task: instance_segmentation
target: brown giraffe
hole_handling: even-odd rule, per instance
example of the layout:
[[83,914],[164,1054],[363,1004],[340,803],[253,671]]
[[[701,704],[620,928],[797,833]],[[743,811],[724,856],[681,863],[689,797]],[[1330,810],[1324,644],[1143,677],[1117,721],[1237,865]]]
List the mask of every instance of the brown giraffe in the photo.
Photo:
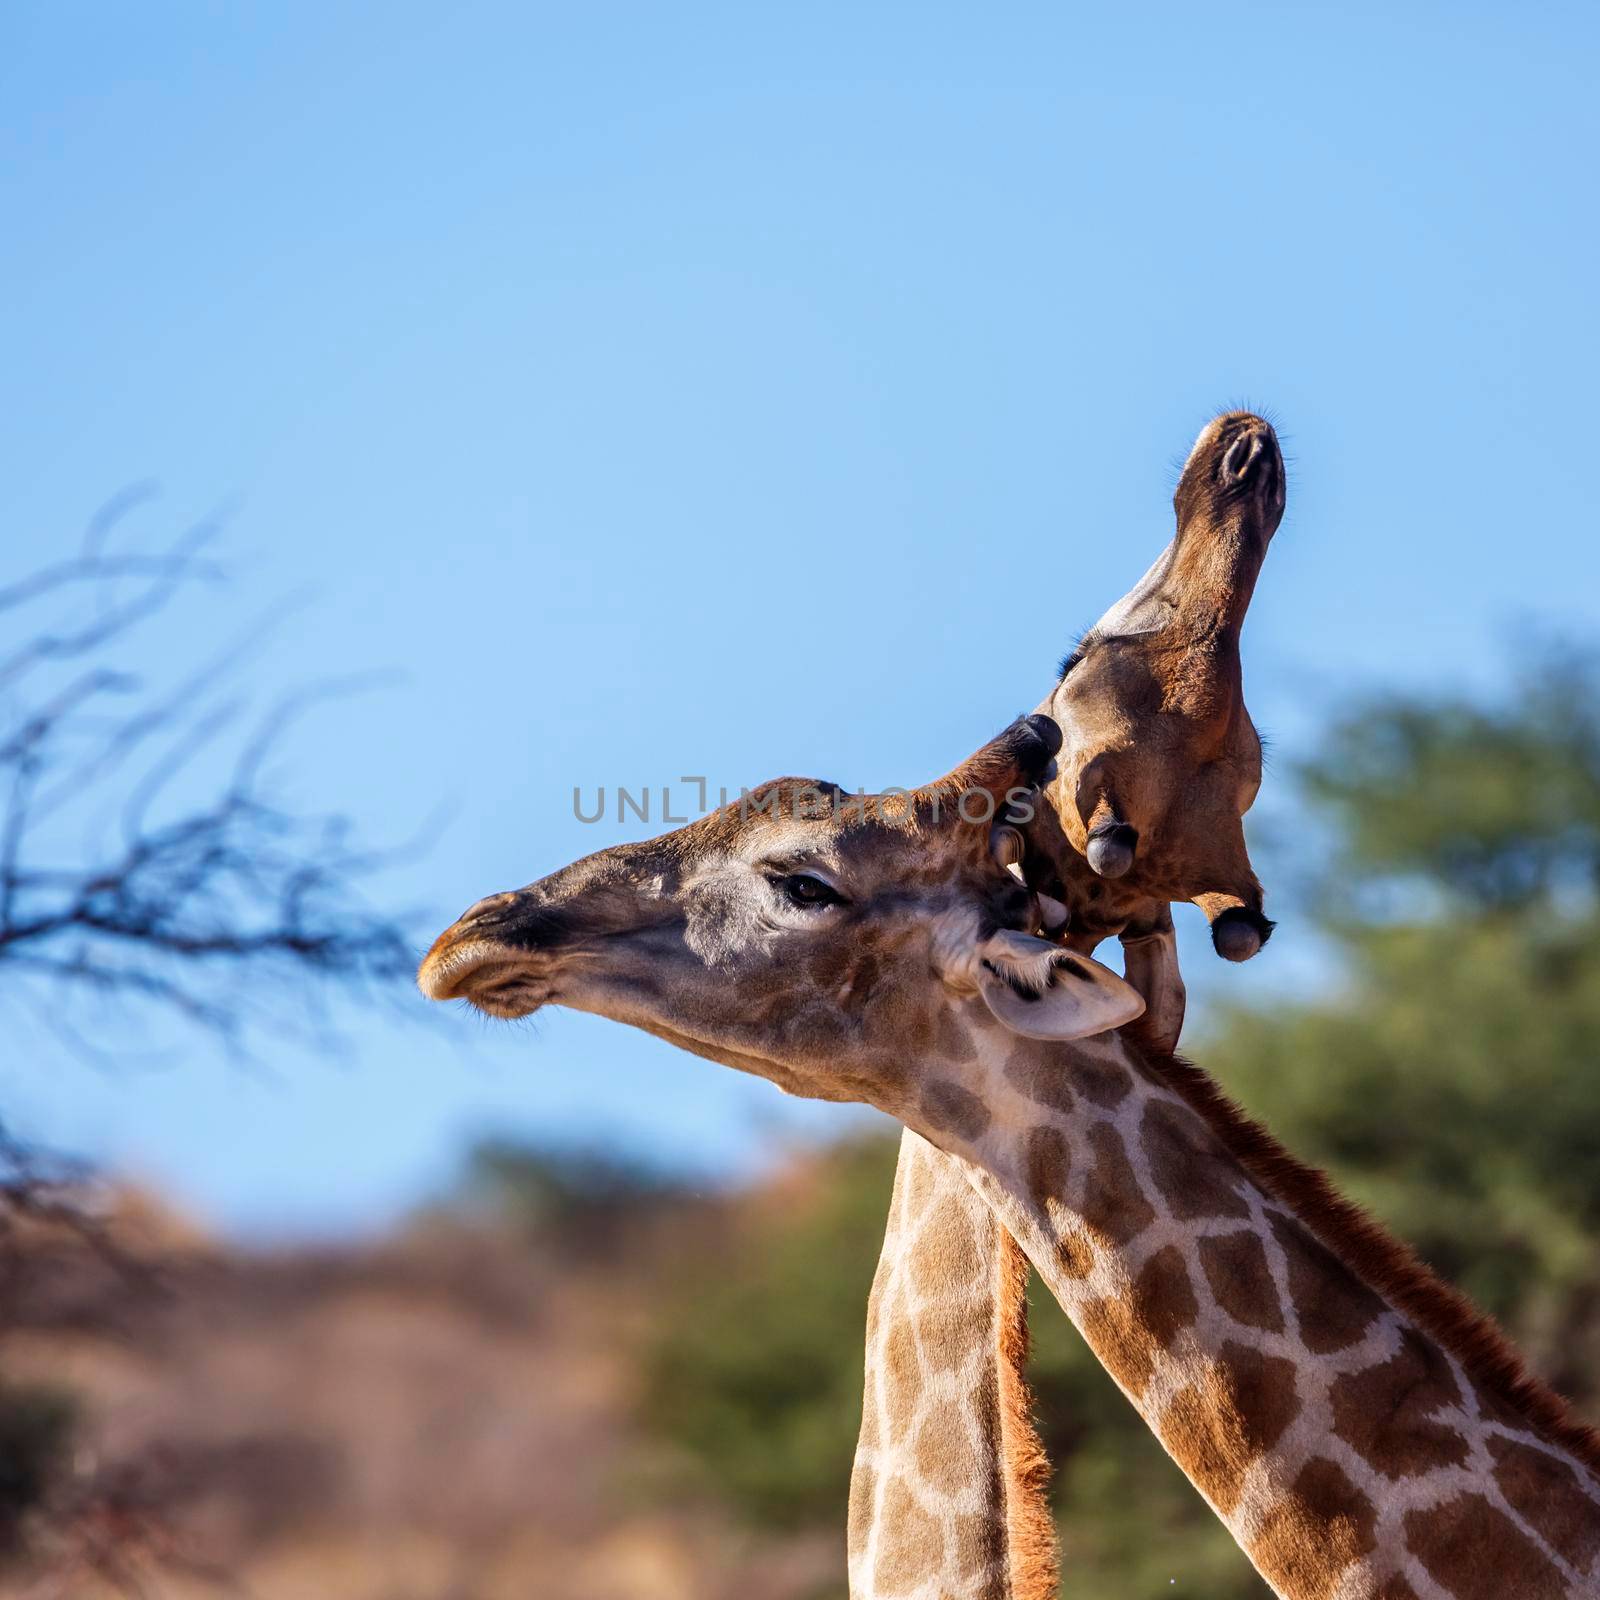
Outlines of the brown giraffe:
[[[849,1511],[849,1585],[853,1600],[877,1600],[877,1596],[927,1596],[931,1600],[1025,1600],[1056,1592],[1055,1535],[1045,1495],[1049,1466],[1033,1428],[1027,1380],[1026,1258],[954,1158],[905,1129],[885,1237],[868,1305],[863,1418],[853,1470]],[[945,1560],[929,1573],[924,1532],[930,1517],[937,1523]],[[904,1352],[914,1350],[923,1375],[913,1391],[904,1382]]]
[[[1037,901],[1000,868],[984,816],[1038,784],[1061,742],[1056,724],[1039,715],[1016,724],[940,783],[872,805],[826,785],[782,779],[661,839],[606,849],[521,890],[481,900],[438,938],[418,974],[431,999],[465,998],[489,1016],[523,1017],[550,1003],[606,1015],[807,1097],[871,1102],[958,1159],[1126,1395],[1277,1592],[1294,1600],[1479,1600],[1600,1595],[1600,1441],[1525,1371],[1492,1324],[1229,1102],[1203,1074],[1129,1030],[1088,1038],[1143,1009],[1130,986],[1092,960],[1037,937]],[[992,1559],[993,1529],[978,1515],[940,1520],[919,1508],[901,1523],[923,1566],[903,1570],[907,1586]],[[885,1364],[897,1411],[916,1408],[928,1375],[912,1338]]]
[[[1174,497],[1175,537],[1144,578],[1082,637],[1041,708],[1061,725],[1067,739],[1035,825],[1000,837],[1009,870],[1045,894],[1046,919],[1070,947],[1089,954],[1109,935],[1122,938],[1126,974],[1146,1001],[1145,1030],[1169,1050],[1177,1045],[1186,1003],[1168,901],[1203,897],[1219,953],[1238,961],[1256,954],[1269,933],[1239,823],[1260,785],[1260,745],[1242,699],[1238,637],[1261,563],[1285,506],[1282,456],[1270,425],[1250,413],[1229,413],[1208,423],[1189,454]],[[933,1498],[918,1465],[938,1437],[937,1475],[1006,1535],[993,1563],[960,1575],[942,1571],[929,1591],[946,1600],[1042,1600],[1056,1593],[1058,1571],[1053,1524],[1045,1498],[1049,1467],[1031,1424],[1031,1399],[1023,1373],[1027,1350],[1026,1260],[997,1217],[973,1191],[961,1163],[908,1130],[903,1137],[893,1205],[869,1305],[863,1416],[851,1503],[851,1595],[859,1600],[904,1594],[903,1566],[921,1558],[904,1528],[909,1502],[903,1485],[921,1479],[924,1504]],[[914,1412],[894,1410],[895,1387],[882,1375],[904,1323],[949,1380],[931,1383]],[[1059,819],[1065,813],[1081,847],[1070,844]]]

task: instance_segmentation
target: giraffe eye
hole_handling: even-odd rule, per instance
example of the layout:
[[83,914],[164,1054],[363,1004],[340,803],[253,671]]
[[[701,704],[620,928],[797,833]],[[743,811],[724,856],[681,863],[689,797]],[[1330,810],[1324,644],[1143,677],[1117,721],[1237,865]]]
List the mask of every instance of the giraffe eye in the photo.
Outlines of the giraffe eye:
[[809,909],[821,907],[842,902],[842,897],[825,880],[810,874],[796,873],[786,875],[777,880],[777,885],[786,897],[795,905]]

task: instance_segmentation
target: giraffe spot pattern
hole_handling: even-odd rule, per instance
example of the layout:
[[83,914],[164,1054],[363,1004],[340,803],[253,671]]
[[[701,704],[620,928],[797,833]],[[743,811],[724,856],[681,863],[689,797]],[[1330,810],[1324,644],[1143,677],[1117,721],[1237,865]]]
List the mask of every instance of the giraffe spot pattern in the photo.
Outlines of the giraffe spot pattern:
[[1233,1342],[1225,1342],[1204,1379],[1179,1390],[1160,1418],[1159,1436],[1173,1458],[1225,1517],[1231,1514],[1238,1502],[1243,1476],[1250,1464],[1278,1441],[1300,1411],[1294,1363]]
[[[911,1163],[903,1203],[896,1197],[896,1206],[903,1204],[905,1216],[914,1218],[926,1212],[930,1200],[939,1193],[938,1167],[935,1162],[919,1160]],[[897,1171],[906,1172],[903,1164]]]
[[1600,1504],[1585,1491],[1571,1466],[1532,1446],[1491,1435],[1487,1445],[1496,1462],[1493,1475],[1506,1500],[1560,1556],[1581,1573],[1594,1572],[1596,1555],[1600,1552]]
[[1435,1420],[1435,1412],[1460,1403],[1461,1393],[1441,1353],[1409,1327],[1402,1331],[1400,1349],[1390,1360],[1358,1372],[1339,1375],[1330,1386],[1329,1395],[1335,1434],[1353,1447],[1373,1468],[1393,1481],[1465,1462],[1469,1452],[1467,1440],[1455,1426]]
[[[1169,1451],[1225,1516],[1237,1507],[1245,1471],[1280,1439],[1301,1409],[1293,1363],[1228,1343],[1203,1377],[1173,1398],[1157,1428]],[[1391,1480],[1465,1461],[1467,1442],[1435,1413],[1460,1403],[1460,1390],[1447,1364],[1411,1330],[1403,1330],[1400,1353],[1378,1367],[1337,1378],[1330,1393],[1335,1433]],[[1253,1531],[1249,1551],[1272,1583],[1295,1600],[1327,1600],[1344,1571],[1375,1549],[1375,1507],[1336,1463],[1317,1457],[1305,1466]],[[1083,1329],[1112,1374],[1136,1395],[1149,1383],[1161,1351],[1199,1315],[1182,1254],[1169,1246],[1150,1259],[1126,1300],[1093,1301],[1083,1316]],[[1269,1210],[1306,1346],[1313,1355],[1355,1343],[1385,1309],[1382,1301],[1295,1220]],[[1201,1118],[1158,1102],[1146,1107],[1139,1135],[1160,1190],[1178,1217],[1249,1216],[1248,1206],[1223,1175],[1220,1147]],[[1513,1594],[1533,1600],[1566,1592],[1554,1567],[1531,1540],[1481,1496],[1461,1495],[1446,1508],[1451,1517],[1470,1520],[1488,1513],[1500,1526],[1476,1561],[1464,1561],[1442,1538],[1417,1558],[1456,1600]],[[1600,1540],[1575,1474],[1537,1449],[1496,1441],[1497,1481],[1507,1501],[1571,1564],[1588,1571]],[[1081,1212],[1090,1228],[1118,1245],[1136,1237],[1155,1219],[1120,1136],[1109,1124],[1095,1124],[1084,1135],[1089,1157]],[[1220,1307],[1243,1326],[1279,1332],[1285,1323],[1259,1237],[1240,1232],[1199,1240],[1199,1261]],[[885,1553],[879,1571],[894,1576],[883,1595],[903,1595],[958,1566],[976,1576],[1004,1555],[991,1517],[929,1516],[914,1505],[935,1554],[911,1566],[901,1539],[894,1568]],[[952,1403],[925,1416],[914,1443],[921,1483],[951,1494],[970,1416]],[[1025,1171],[1035,1198],[1064,1200],[1073,1164],[1071,1145],[1058,1127],[1033,1128],[1024,1146]],[[1409,1583],[1398,1573],[1360,1591],[1379,1600],[1417,1600]],[[1036,1102],[1064,1112],[1075,1103],[1063,1085],[1059,1102],[1016,1079],[1014,1057],[1006,1075]],[[1485,1588],[1482,1573],[1500,1547],[1513,1547],[1516,1576],[1507,1586],[1502,1562]],[[1558,1521],[1563,1494],[1577,1497],[1575,1521]],[[923,1093],[967,1093],[960,1086],[936,1079]],[[923,1337],[939,1327],[938,1315],[923,1308]],[[885,1507],[892,1525],[909,1521],[904,1509]]]
[[921,1385],[918,1355],[912,1319],[903,1311],[892,1324],[881,1345],[879,1368],[885,1392],[884,1399],[885,1408],[891,1416],[906,1416],[914,1413]]
[[946,1402],[927,1407],[911,1444],[920,1483],[942,1495],[955,1496],[972,1486],[973,1452],[969,1421],[958,1404]]
[[847,1554],[852,1562],[860,1559],[864,1552],[871,1525],[871,1517],[876,1480],[875,1470],[868,1464],[858,1460],[853,1467],[850,1484],[847,1517]]
[[886,1597],[910,1593],[935,1574],[942,1564],[944,1543],[939,1523],[920,1506],[898,1476],[889,1482],[884,1497],[882,1521],[884,1536],[879,1548],[874,1591]]
[[1176,1247],[1168,1245],[1152,1255],[1135,1279],[1132,1298],[1135,1311],[1160,1349],[1166,1350],[1180,1331],[1193,1325],[1197,1318],[1199,1309],[1182,1254]]
[[1373,1594],[1373,1600],[1419,1600],[1415,1590],[1404,1576],[1397,1573],[1382,1581]]
[[1092,1272],[1094,1264],[1094,1252],[1088,1241],[1077,1235],[1069,1235],[1058,1240],[1056,1246],[1056,1260],[1063,1275],[1071,1279],[1083,1279]]
[[1518,1431],[1525,1426],[1525,1420],[1509,1403],[1504,1396],[1476,1380],[1472,1380],[1473,1395],[1481,1415],[1487,1420],[1496,1422]]
[[999,1568],[1005,1556],[1005,1528],[999,1521],[976,1513],[962,1513],[952,1517],[953,1547],[951,1565],[957,1578],[969,1582],[985,1571]]
[[1142,1118],[1142,1137],[1153,1175],[1175,1218],[1186,1221],[1198,1218],[1248,1218],[1249,1206],[1236,1191],[1232,1165],[1214,1135],[1194,1113],[1162,1100],[1151,1100]]
[[[843,940],[816,948],[807,963],[807,971],[817,990],[834,996],[837,1004],[858,1007],[872,1003],[881,980],[882,967],[877,955],[870,951],[861,951]],[[764,988],[781,989],[781,974],[772,974]]]
[[978,1095],[949,1080],[935,1079],[924,1086],[921,1098],[921,1110],[928,1123],[939,1132],[953,1134],[969,1142],[978,1139],[990,1125],[991,1113]]
[[[866,1319],[866,1343],[870,1346],[875,1340],[881,1327],[882,1311],[875,1281],[874,1292],[869,1298]],[[880,1267],[880,1273],[884,1270]]]
[[1271,1508],[1248,1552],[1274,1588],[1299,1600],[1327,1600],[1344,1569],[1376,1548],[1376,1510],[1369,1498],[1363,1494],[1335,1462],[1316,1456],[1301,1469],[1286,1495]]
[[1070,1145],[1060,1129],[1045,1125],[1033,1127],[1028,1136],[1024,1151],[1025,1179],[1030,1194],[1036,1201],[1061,1200],[1065,1198],[1071,1167]]
[[1564,1600],[1569,1592],[1557,1569],[1496,1506],[1479,1494],[1463,1493],[1433,1508],[1406,1513],[1403,1524],[1408,1547],[1435,1581],[1457,1600]]
[[[1059,1208],[1065,1197],[1071,1166],[1070,1144],[1059,1129],[1044,1124],[1031,1129],[1024,1147],[1024,1176],[1030,1195],[1048,1215]],[[1075,1231],[1065,1229],[1057,1223],[1052,1225],[1057,1261],[1061,1272],[1069,1278],[1080,1279],[1088,1275],[1093,1266],[1093,1252],[1088,1242]]]
[[918,1249],[909,1252],[908,1274],[914,1295],[921,1301],[935,1301],[965,1294],[981,1294],[985,1289],[983,1256],[977,1241],[972,1236],[971,1217],[953,1194],[944,1194],[926,1207],[919,1228],[926,1237],[940,1242],[940,1250]]
[[1071,1113],[1076,1102],[1067,1080],[1067,1073],[1061,1066],[1027,1047],[1019,1047],[1012,1052],[1004,1070],[1005,1079],[1019,1093],[1036,1103],[1062,1113]]
[[919,1310],[916,1320],[926,1370],[934,1373],[954,1370],[967,1359],[971,1348],[972,1311],[970,1305],[957,1301],[948,1300],[925,1306]]
[[1090,1130],[1088,1141],[1093,1160],[1079,1207],[1080,1214],[1090,1230],[1117,1245],[1125,1244],[1145,1230],[1156,1215],[1141,1189],[1118,1132],[1108,1124],[1099,1123]]
[[[878,1409],[871,1401],[870,1388],[864,1405],[860,1429],[858,1436],[858,1449],[865,1451],[875,1451],[878,1447],[880,1438]],[[870,1366],[871,1354],[871,1341],[868,1340],[868,1361]]]
[[936,1030],[936,1045],[939,1058],[947,1062],[956,1063],[973,1060],[976,1055],[976,1048],[968,1032],[959,1023],[954,1013],[942,1007],[937,1015]]
[[1083,1333],[1100,1360],[1130,1393],[1140,1395],[1154,1372],[1158,1354],[1168,1348],[1179,1332],[1193,1325],[1198,1315],[1198,1306],[1181,1253],[1172,1245],[1155,1252],[1135,1279],[1128,1301],[1109,1298],[1094,1299],[1080,1313]]
[[1127,1069],[1117,1062],[1097,1060],[1091,1055],[1086,1054],[1074,1062],[1073,1084],[1083,1096],[1102,1108],[1113,1109],[1125,1099],[1132,1087],[1132,1079]]
[[1198,1246],[1201,1264],[1218,1305],[1240,1325],[1281,1333],[1284,1320],[1262,1240],[1254,1233],[1238,1232],[1202,1238]]
[[1122,1387],[1136,1399],[1141,1396],[1155,1369],[1149,1342],[1126,1304],[1114,1298],[1096,1298],[1081,1306],[1078,1318],[1082,1333],[1096,1357]]
[[1328,1354],[1357,1342],[1384,1311],[1384,1302],[1297,1221],[1274,1213],[1269,1218],[1273,1234],[1286,1260],[1288,1289],[1298,1317],[1302,1342],[1311,1354]]

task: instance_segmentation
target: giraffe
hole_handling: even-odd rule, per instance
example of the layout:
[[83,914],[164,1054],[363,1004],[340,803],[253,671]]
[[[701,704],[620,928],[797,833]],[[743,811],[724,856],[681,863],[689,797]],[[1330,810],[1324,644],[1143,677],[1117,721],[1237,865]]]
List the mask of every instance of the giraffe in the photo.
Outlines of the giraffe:
[[[1032,1400],[1024,1375],[1027,1351],[1027,1259],[956,1160],[905,1128],[883,1244],[868,1303],[862,1427],[852,1470],[847,1543],[850,1594],[857,1597],[928,1592],[946,1600],[1001,1600],[1054,1594],[1058,1574],[1054,1530],[1045,1494],[1050,1467],[1032,1423]],[[939,1570],[933,1588],[918,1574],[925,1559],[920,1546],[929,1515],[937,1519],[942,1546],[956,1558]],[[925,1379],[909,1393],[898,1363],[907,1344],[918,1351]]]
[[[522,889],[482,899],[438,937],[417,974],[423,994],[509,1019],[554,1003],[618,1020],[802,1096],[874,1104],[959,1161],[1114,1380],[1274,1590],[1288,1600],[1543,1600],[1600,1594],[1600,1440],[1527,1372],[1492,1323],[1229,1101],[1209,1078],[1130,1026],[1144,1008],[1137,991],[1097,962],[1038,936],[1038,901],[1000,867],[990,818],[1034,793],[1062,742],[1058,725],[1039,713],[1013,725],[941,781],[875,803],[821,783],[782,778],[662,838],[605,849]],[[928,1597],[991,1557],[994,1535],[981,1516],[942,1509],[934,1480],[904,1482],[903,1536],[921,1555],[901,1576],[907,1594]],[[895,1410],[911,1410],[935,1374],[908,1336],[885,1365]]]
[[[1203,897],[1218,953],[1234,961],[1253,957],[1271,933],[1239,825],[1260,784],[1260,744],[1242,700],[1238,637],[1260,567],[1285,506],[1285,473],[1274,430],[1262,417],[1235,411],[1208,422],[1189,453],[1174,496],[1175,536],[1141,581],[1079,639],[1042,706],[1066,737],[1036,825],[999,834],[1009,870],[1035,888],[1065,943],[1087,955],[1110,935],[1122,939],[1125,973],[1146,1002],[1145,1028],[1168,1049],[1176,1047],[1186,1004],[1168,901]],[[942,1575],[942,1600],[1045,1600],[1056,1593],[1060,1566],[1047,1502],[1048,1464],[1032,1425],[1031,1398],[1023,1372],[1027,1353],[1026,1262],[1014,1240],[973,1189],[959,1163],[908,1129],[902,1135],[895,1194],[869,1302],[862,1428],[853,1471],[850,1588],[855,1600],[900,1594],[902,1568],[918,1557],[902,1526],[905,1503],[894,1490],[932,1438],[941,1438],[938,1473],[982,1503],[989,1524],[1006,1535],[993,1562],[972,1571],[959,1591]],[[959,1380],[931,1386],[915,1410],[895,1412],[883,1372],[903,1321]],[[1077,849],[1061,826],[1076,823]]]

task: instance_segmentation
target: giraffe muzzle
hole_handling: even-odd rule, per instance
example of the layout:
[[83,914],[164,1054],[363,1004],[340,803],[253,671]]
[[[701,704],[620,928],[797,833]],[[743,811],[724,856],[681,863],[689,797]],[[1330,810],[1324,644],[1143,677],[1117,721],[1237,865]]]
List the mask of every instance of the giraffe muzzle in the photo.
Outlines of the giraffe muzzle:
[[440,935],[419,967],[417,982],[422,994],[433,1001],[464,999],[485,1014],[501,1018],[524,1017],[550,1000],[550,974],[554,954],[568,929],[559,909],[531,906],[523,893],[507,892],[481,899]]
[[1282,455],[1274,430],[1262,419],[1253,417],[1241,433],[1232,439],[1223,453],[1217,468],[1217,481],[1227,496],[1253,498],[1258,506],[1264,533],[1271,535],[1285,507],[1286,477]]

